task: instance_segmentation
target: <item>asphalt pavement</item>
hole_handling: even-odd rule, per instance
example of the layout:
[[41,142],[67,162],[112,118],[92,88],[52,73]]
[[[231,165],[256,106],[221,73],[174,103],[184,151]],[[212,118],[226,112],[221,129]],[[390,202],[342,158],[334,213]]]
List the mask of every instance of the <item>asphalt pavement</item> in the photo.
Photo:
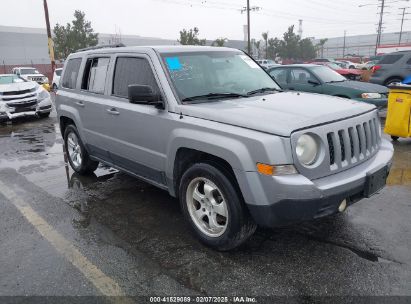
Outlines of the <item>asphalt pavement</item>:
[[94,176],[82,177],[73,172],[64,161],[61,135],[56,120],[56,116],[53,112],[50,118],[24,120],[0,127],[0,296],[113,296],[116,301],[137,301],[131,296],[165,296],[169,295],[216,296],[290,296],[294,299],[319,296],[411,296],[411,139],[401,139],[395,145],[394,164],[386,187],[377,195],[349,207],[344,213],[314,221],[272,230],[259,229],[249,242],[233,252],[222,253],[211,250],[198,243],[185,224],[177,202],[165,192],[111,168],[100,166]]

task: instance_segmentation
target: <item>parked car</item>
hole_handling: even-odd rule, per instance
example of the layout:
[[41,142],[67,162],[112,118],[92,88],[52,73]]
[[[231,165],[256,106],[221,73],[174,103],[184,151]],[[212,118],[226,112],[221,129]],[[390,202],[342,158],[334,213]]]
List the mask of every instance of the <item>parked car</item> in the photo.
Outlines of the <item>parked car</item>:
[[321,65],[326,66],[335,71],[341,75],[348,79],[355,80],[359,80],[361,77],[362,73],[360,70],[354,69],[346,69],[342,68],[336,64],[335,64],[331,62],[312,62],[312,64]]
[[264,59],[260,60],[256,60],[256,61],[259,65],[265,69],[267,69],[275,66],[279,66],[281,64],[277,64],[275,61],[267,59]]
[[364,63],[360,64],[357,65],[357,68],[363,70],[371,70],[371,68],[377,64],[378,60],[370,60],[372,61],[368,61]]
[[400,83],[405,77],[411,73],[411,51],[401,51],[399,52],[391,53],[383,56],[379,61],[372,69],[373,73],[370,79],[370,82],[383,85],[388,86],[395,83]]
[[388,94],[388,89],[384,86],[362,82],[348,80],[337,72],[325,66],[310,64],[305,64],[301,65],[287,65],[272,68],[267,71],[283,89],[323,94],[346,98],[368,103],[372,104],[380,108],[384,108],[387,106]]
[[101,162],[137,177],[162,189],[179,198],[183,214],[195,234],[202,242],[219,250],[228,250],[238,246],[249,238],[256,229],[256,224],[271,227],[317,218],[343,211],[348,206],[377,192],[384,186],[393,156],[393,145],[382,137],[377,110],[371,105],[328,96],[282,91],[275,81],[251,58],[242,51],[226,48],[179,46],[103,48],[73,53],[66,60],[60,88],[57,92],[56,105],[65,150],[71,167],[80,174],[92,173]]
[[24,79],[28,81],[32,81],[36,82],[41,85],[48,91],[50,91],[49,80],[46,76],[40,73],[37,69],[30,67],[16,67],[12,69],[12,73],[19,76]]
[[56,69],[55,70],[53,74],[52,84],[52,88],[54,92],[55,91],[58,89],[61,75],[62,71],[62,68],[58,68]]
[[351,69],[355,69],[359,68],[356,66],[359,64],[346,60],[339,60],[342,62],[346,63],[347,67],[345,68]]
[[347,69],[349,68],[347,63],[342,61],[332,61],[331,63],[338,65],[339,67],[343,69]]
[[34,82],[26,80],[14,74],[0,74],[0,122],[4,122],[15,119],[15,118],[25,116],[31,116],[48,117],[52,109],[50,94],[41,86]]

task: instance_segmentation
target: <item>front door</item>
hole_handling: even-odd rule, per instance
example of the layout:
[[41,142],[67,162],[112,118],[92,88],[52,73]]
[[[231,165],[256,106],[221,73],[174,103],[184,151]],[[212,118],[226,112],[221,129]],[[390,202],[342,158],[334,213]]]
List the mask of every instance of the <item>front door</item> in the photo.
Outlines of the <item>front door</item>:
[[306,92],[318,93],[322,93],[322,87],[318,79],[309,71],[303,68],[292,68],[290,72],[288,84],[288,88],[291,90]]
[[134,84],[151,86],[155,92],[161,93],[149,57],[144,55],[129,54],[131,55],[118,55],[112,65],[112,70],[111,88],[109,88],[110,102],[106,105],[105,122],[107,135],[110,139],[109,152],[114,164],[132,173],[160,184],[165,184],[164,172],[166,164],[166,151],[168,139],[171,133],[170,122],[173,118],[167,110],[158,109],[151,105],[130,103],[128,99],[128,86]]

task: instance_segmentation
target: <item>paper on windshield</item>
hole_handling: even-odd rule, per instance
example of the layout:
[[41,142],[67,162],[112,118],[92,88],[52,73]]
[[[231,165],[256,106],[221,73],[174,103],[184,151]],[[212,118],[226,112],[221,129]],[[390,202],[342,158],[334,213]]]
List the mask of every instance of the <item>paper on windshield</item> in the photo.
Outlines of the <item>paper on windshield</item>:
[[259,68],[259,65],[255,62],[249,57],[245,55],[240,55],[240,58],[252,68]]

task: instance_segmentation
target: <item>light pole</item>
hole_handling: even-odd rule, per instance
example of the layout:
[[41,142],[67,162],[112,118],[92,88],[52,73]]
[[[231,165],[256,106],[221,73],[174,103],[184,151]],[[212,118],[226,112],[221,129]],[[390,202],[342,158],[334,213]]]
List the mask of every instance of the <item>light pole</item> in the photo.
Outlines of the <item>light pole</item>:
[[54,54],[54,46],[51,34],[48,9],[47,0],[43,0],[45,16],[47,32],[48,40],[48,44],[49,54],[51,62],[52,74],[54,73],[56,65],[55,63]]
[[247,12],[247,50],[249,55],[251,55],[251,33],[250,16],[250,12],[253,11],[258,11],[262,8],[258,7],[254,6],[255,7],[250,7],[250,0],[247,0],[247,5],[242,10],[241,8],[241,13],[246,12]]
[[403,29],[404,19],[406,14],[410,14],[408,13],[406,13],[406,11],[408,7],[404,7],[399,9],[402,10],[401,27],[399,37],[399,41],[398,45],[400,46],[401,44]]

